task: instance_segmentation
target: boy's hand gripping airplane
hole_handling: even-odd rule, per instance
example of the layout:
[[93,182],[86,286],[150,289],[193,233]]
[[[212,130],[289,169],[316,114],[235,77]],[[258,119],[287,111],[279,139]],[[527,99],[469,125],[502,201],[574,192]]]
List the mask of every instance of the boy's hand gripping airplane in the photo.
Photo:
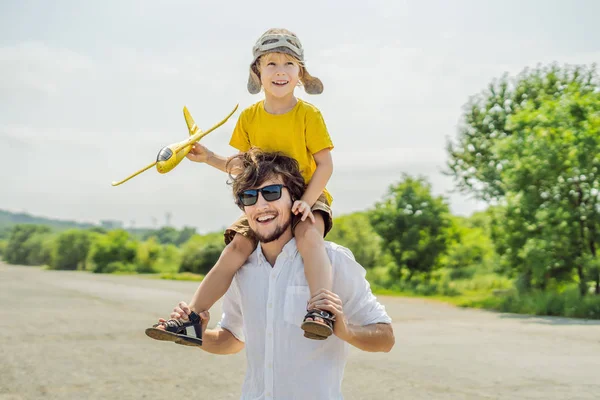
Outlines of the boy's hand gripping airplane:
[[194,143],[198,141],[205,136],[225,123],[233,114],[237,110],[238,106],[237,104],[234,109],[220,122],[206,131],[202,132],[197,126],[187,108],[183,107],[183,112],[190,136],[187,140],[175,143],[165,147],[158,153],[156,161],[124,179],[120,181],[113,181],[111,186],[117,186],[140,174],[156,165],[157,171],[162,174],[169,172],[177,166],[190,151]]

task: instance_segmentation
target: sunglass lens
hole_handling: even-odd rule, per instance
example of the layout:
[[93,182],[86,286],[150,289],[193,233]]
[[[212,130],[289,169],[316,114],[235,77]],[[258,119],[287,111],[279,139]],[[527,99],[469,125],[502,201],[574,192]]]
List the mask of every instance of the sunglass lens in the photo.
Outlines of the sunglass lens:
[[258,194],[257,190],[246,190],[241,193],[239,197],[243,205],[248,206],[255,204],[257,201]]
[[278,200],[281,196],[281,192],[282,186],[280,185],[272,185],[262,188],[262,194],[265,200],[270,201]]

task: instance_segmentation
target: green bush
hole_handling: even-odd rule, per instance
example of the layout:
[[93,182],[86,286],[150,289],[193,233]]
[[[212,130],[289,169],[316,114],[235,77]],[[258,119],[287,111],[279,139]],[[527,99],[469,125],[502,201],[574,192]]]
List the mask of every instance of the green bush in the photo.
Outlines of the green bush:
[[64,270],[86,269],[86,262],[92,243],[92,233],[84,230],[74,229],[60,233],[56,239],[52,254],[52,261],[50,265],[51,269]]
[[45,234],[37,234],[32,236],[24,243],[24,247],[28,250],[26,265],[50,265],[52,262],[52,256],[54,245],[55,237],[49,233]]
[[152,273],[157,272],[156,265],[161,252],[161,245],[157,241],[155,237],[151,237],[144,242],[140,243],[137,247],[136,257],[135,262],[136,267],[135,270],[139,273]]
[[210,243],[184,252],[179,272],[188,272],[205,275],[212,268],[219,258],[224,248],[224,244],[214,243]]
[[125,265],[134,264],[137,252],[138,243],[130,238],[129,233],[123,230],[113,230],[104,235],[100,236],[93,244],[90,257],[93,264],[92,271],[96,273],[109,273],[115,266],[109,267],[110,263],[119,262]]
[[182,256],[182,252],[177,246],[170,244],[162,245],[162,249],[156,262],[154,265],[154,268],[157,272],[169,274],[177,273],[179,269],[181,262]]
[[51,238],[50,228],[44,226],[23,224],[21,225],[15,225],[12,229],[8,241],[4,250],[3,257],[5,261],[11,264],[34,265],[49,264],[51,260],[51,245],[50,236]]
[[544,316],[557,316],[592,319],[600,319],[600,296],[591,294],[581,297],[578,288],[572,287],[560,293],[536,290],[524,293],[513,290],[504,295],[488,298],[480,302],[474,303],[472,305],[504,312]]
[[5,250],[7,246],[8,241],[6,240],[0,240],[0,259],[3,259],[3,256],[5,252]]
[[449,273],[448,274],[449,279],[454,280],[460,280],[469,279],[473,277],[477,272],[477,267],[472,265],[462,268],[456,268],[450,269]]
[[108,263],[102,272],[105,273],[135,273],[136,271],[136,265],[132,263],[126,263],[119,261],[116,261]]
[[382,265],[382,258],[383,254],[381,247],[382,239],[373,229],[366,213],[362,212],[355,213],[335,218],[332,229],[327,236],[326,240],[334,242],[351,250],[357,262],[367,269]]

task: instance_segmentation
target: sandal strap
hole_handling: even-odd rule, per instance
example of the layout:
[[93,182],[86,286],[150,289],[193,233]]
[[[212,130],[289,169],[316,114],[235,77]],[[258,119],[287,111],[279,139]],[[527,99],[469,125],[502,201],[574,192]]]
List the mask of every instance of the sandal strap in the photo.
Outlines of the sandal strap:
[[[188,317],[190,321],[183,321],[174,319],[170,319],[162,323],[165,327],[166,331],[178,334],[186,333],[186,327],[193,326],[197,338],[202,339],[202,331],[201,324],[202,320],[198,314],[192,311]],[[155,327],[160,324],[154,324]]]
[[194,329],[197,338],[202,339],[202,320],[198,314],[192,311],[189,316],[190,323],[191,323]]
[[319,317],[327,321],[335,322],[335,315],[327,311],[318,309],[312,309],[310,310],[306,310],[308,311],[304,318],[311,317]]
[[167,332],[179,333],[183,331],[185,331],[185,327],[183,321],[172,319],[170,319],[163,323]]

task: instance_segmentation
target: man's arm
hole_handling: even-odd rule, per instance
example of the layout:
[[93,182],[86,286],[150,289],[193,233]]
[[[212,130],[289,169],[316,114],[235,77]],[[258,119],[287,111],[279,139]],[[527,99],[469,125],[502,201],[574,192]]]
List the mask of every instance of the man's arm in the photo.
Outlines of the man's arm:
[[244,343],[240,341],[228,330],[221,328],[209,330],[204,331],[203,338],[202,349],[210,353],[222,355],[233,354],[237,353],[244,348]]
[[350,344],[364,351],[375,352],[389,352],[395,344],[395,338],[391,324],[381,323],[362,326],[347,324],[347,337],[341,338]]
[[334,314],[336,318],[334,325],[334,333],[337,337],[362,350],[372,352],[389,352],[395,344],[395,338],[391,324],[385,323],[378,323],[361,326],[349,324],[344,314],[342,302],[338,295],[325,289],[321,289],[309,302],[308,309],[319,309],[327,311]]

